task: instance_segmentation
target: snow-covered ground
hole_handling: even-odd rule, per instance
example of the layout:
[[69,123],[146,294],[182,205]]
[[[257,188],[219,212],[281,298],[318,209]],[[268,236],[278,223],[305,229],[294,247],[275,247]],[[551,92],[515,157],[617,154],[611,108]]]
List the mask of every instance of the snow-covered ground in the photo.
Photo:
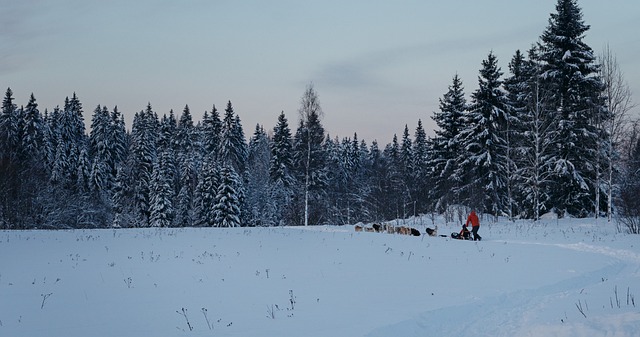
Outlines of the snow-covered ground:
[[[484,218],[481,229],[482,242],[460,241],[439,237],[418,237],[354,231],[354,226],[337,227],[143,229],[55,231],[0,231],[0,336],[352,336],[639,336],[640,328],[640,237],[618,233],[615,225],[592,219],[544,220],[537,224],[525,221],[492,223]],[[459,228],[439,221],[439,234],[449,234]],[[423,218],[412,224],[423,232],[432,221]]]

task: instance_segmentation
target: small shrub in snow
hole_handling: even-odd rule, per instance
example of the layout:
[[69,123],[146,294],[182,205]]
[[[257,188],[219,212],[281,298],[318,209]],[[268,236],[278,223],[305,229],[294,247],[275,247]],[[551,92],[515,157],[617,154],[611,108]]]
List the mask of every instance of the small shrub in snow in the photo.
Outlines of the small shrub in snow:
[[42,299],[41,308],[42,309],[44,308],[45,302],[47,299],[48,298],[53,294],[51,293],[47,293],[49,294],[41,294]]
[[176,313],[184,317],[186,321],[187,326],[188,326],[189,331],[193,331],[193,328],[187,316],[187,309],[183,308],[182,307],[181,312],[176,310]]

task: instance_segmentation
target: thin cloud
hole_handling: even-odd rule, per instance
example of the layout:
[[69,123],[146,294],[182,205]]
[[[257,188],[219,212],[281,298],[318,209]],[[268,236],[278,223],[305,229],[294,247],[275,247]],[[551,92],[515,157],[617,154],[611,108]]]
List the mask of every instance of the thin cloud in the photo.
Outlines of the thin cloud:
[[42,0],[23,0],[19,1],[3,0],[0,4],[2,11],[0,11],[0,74],[11,72],[24,66],[32,59],[28,50],[29,42],[35,39],[38,35],[38,30],[37,25],[31,19],[33,14],[42,2]]
[[[444,58],[448,55],[460,53],[469,53],[476,51],[488,52],[496,47],[514,45],[513,53],[517,48],[526,49],[536,41],[536,36],[542,32],[538,26],[532,26],[517,30],[512,30],[493,36],[471,37],[443,40],[437,40],[425,43],[377,50],[360,55],[359,57],[331,62],[321,66],[314,77],[320,82],[343,89],[359,89],[391,85],[389,81],[382,74],[385,70],[406,64],[426,64],[429,59]],[[479,65],[480,59],[471,59],[467,61]]]

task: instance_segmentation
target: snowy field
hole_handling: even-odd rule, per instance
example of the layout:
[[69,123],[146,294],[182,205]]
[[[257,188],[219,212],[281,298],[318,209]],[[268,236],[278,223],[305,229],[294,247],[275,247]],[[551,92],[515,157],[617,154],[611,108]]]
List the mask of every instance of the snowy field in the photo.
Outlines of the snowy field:
[[[484,218],[480,232],[483,242],[460,241],[439,237],[418,237],[354,231],[354,226],[217,229],[213,228],[46,231],[0,231],[0,336],[244,336],[640,336],[640,237],[617,233],[616,227],[601,220],[544,220],[537,224],[521,221],[492,223]],[[449,234],[459,227],[440,224],[439,234]],[[413,224],[422,231],[432,222],[424,218]]]

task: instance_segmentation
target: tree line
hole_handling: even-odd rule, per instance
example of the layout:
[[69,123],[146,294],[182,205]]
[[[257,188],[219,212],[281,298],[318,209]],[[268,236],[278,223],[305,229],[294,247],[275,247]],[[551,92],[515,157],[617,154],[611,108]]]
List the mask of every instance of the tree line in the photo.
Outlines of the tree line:
[[467,100],[462,80],[456,74],[432,117],[438,127],[434,137],[427,137],[420,119],[412,135],[406,124],[401,135],[381,148],[375,140],[369,144],[354,133],[353,137],[331,138],[322,125],[323,112],[316,89],[310,84],[302,95],[295,132],[283,111],[272,130],[258,124],[247,142],[240,119],[230,100],[222,113],[214,105],[196,124],[187,105],[178,117],[172,111],[160,117],[150,104],[135,115],[129,132],[122,114],[117,108],[95,107],[88,135],[85,128],[82,103],[74,93],[62,106],[41,113],[33,93],[26,106],[16,106],[10,87],[5,93],[0,118],[0,228],[156,227],[213,226],[223,227],[334,224],[381,221],[429,213],[444,213],[452,205],[464,205],[495,216],[537,219],[545,212],[584,217],[638,212],[637,201],[640,148],[637,124],[629,121],[627,113],[634,107],[630,93],[611,51],[606,50],[599,59],[582,39],[588,29],[576,0],[559,0],[544,32],[526,53],[517,51],[508,64],[509,74],[505,77],[493,52],[482,61],[477,88]]

